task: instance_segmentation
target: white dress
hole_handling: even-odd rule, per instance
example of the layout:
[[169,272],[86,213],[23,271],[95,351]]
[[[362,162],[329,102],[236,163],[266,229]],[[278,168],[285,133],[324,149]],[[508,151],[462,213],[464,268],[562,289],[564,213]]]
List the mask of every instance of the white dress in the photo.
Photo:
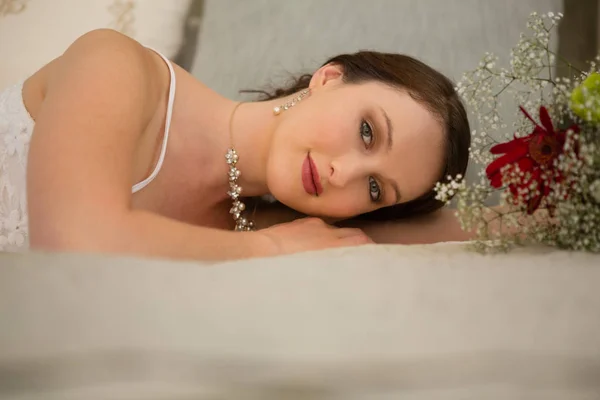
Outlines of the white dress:
[[[35,123],[24,106],[22,94],[23,81],[0,92],[0,251],[21,252],[28,250],[29,246],[26,179],[29,145]],[[176,79],[173,67],[169,60],[160,53],[156,52],[167,64],[170,74],[170,84],[168,104],[161,151],[158,161],[152,173],[145,179],[132,187],[132,193],[139,191],[152,182],[162,167],[166,151],[176,88]]]

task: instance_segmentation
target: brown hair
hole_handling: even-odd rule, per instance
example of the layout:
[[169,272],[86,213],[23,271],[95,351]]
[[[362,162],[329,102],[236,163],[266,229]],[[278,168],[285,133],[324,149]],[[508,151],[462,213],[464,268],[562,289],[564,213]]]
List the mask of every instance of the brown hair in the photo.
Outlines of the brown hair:
[[[378,81],[406,91],[418,102],[428,108],[441,122],[446,135],[445,163],[438,180],[444,180],[446,176],[465,175],[471,138],[468,118],[464,107],[450,80],[442,74],[420,61],[406,55],[368,51],[363,51],[352,54],[344,54],[332,58],[322,65],[333,64],[342,66],[344,83],[358,84],[370,81]],[[417,198],[408,202],[382,208],[355,217],[356,219],[371,220],[393,220],[432,212],[442,207],[443,203],[435,199],[434,188]],[[288,96],[308,87],[313,75],[305,74],[297,78],[287,87],[277,89],[271,92],[261,91],[246,91],[263,94],[265,100]]]

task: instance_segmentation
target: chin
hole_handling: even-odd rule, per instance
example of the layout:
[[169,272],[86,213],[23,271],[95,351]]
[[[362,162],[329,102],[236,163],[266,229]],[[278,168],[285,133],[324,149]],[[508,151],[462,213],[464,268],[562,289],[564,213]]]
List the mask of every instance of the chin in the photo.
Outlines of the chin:
[[298,200],[298,196],[293,196],[289,191],[285,192],[279,192],[276,190],[272,190],[272,195],[278,202],[285,206],[298,212],[303,214],[307,214],[306,207],[303,207],[302,202]]
[[[287,171],[283,168],[271,168],[267,173],[267,186],[271,195],[279,202],[290,208],[295,209],[302,205],[301,203],[307,200],[308,195],[304,191],[301,186],[301,182],[296,182],[295,176]],[[299,181],[300,177],[297,178]]]
[[293,196],[288,192],[284,194],[282,193],[278,198],[275,194],[273,195],[277,200],[281,204],[304,216],[320,218],[331,224],[336,222],[345,220],[351,218],[351,217],[336,215],[331,215],[337,213],[324,213],[322,206],[319,205],[319,199],[310,197],[309,195],[303,192],[299,195]]
[[284,188],[279,187],[279,191],[277,187],[274,188],[270,187],[271,196],[279,203],[286,207],[304,215],[313,215],[310,211],[314,211],[314,209],[311,210],[312,207],[308,207],[306,203],[307,200],[311,200],[305,192],[298,193],[297,190],[294,194],[290,189],[289,185],[288,187]]

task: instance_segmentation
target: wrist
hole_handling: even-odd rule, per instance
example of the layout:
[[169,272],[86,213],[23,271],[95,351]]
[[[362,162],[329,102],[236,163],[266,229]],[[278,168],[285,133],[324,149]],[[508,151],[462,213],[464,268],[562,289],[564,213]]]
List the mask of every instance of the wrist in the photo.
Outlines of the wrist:
[[274,241],[270,236],[265,234],[264,231],[253,231],[249,232],[235,232],[235,234],[240,236],[240,242],[243,249],[242,251],[245,258],[254,258],[271,257],[278,254],[277,247]]

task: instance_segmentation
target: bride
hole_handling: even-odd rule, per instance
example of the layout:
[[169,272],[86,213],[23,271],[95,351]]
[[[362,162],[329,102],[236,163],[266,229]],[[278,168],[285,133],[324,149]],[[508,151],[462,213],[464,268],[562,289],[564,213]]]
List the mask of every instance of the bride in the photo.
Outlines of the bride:
[[465,174],[471,137],[466,114],[450,80],[426,65],[405,55],[369,52],[341,55],[329,60],[313,74],[300,77],[289,87],[265,94],[263,101],[238,103],[220,96],[163,56],[112,30],[97,30],[80,37],[61,55],[25,81],[0,92],[0,251],[22,251],[29,248],[53,251],[104,252],[175,258],[226,259],[274,255],[375,242],[411,243],[461,239],[456,220],[443,211],[432,190],[434,183],[448,175]]

